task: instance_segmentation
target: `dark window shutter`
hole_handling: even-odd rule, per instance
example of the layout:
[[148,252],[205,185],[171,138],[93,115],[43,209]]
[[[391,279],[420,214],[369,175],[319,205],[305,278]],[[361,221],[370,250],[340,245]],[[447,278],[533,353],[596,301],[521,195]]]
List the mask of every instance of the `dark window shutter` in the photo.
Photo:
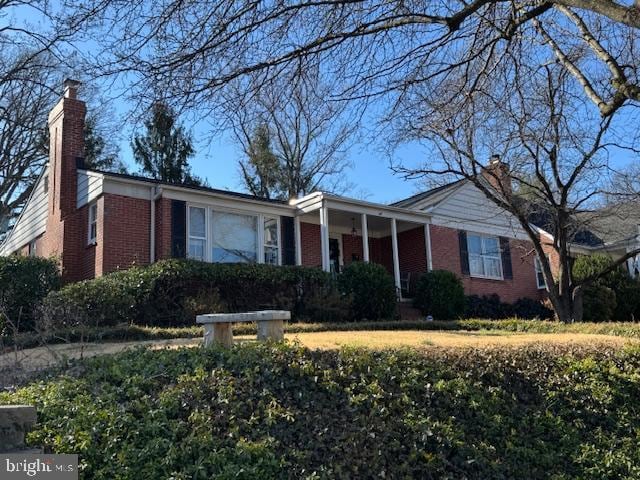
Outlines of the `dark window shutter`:
[[499,237],[502,259],[503,275],[504,279],[513,279],[512,263],[511,258],[509,239],[504,237]]
[[460,258],[461,268],[462,274],[469,275],[470,271],[469,266],[469,260],[467,239],[467,235],[465,231],[459,231],[459,240]]
[[171,253],[173,258],[186,258],[186,202],[176,200],[172,200],[171,205]]
[[295,236],[294,217],[281,216],[282,261],[283,265],[295,265],[296,261],[295,240]]

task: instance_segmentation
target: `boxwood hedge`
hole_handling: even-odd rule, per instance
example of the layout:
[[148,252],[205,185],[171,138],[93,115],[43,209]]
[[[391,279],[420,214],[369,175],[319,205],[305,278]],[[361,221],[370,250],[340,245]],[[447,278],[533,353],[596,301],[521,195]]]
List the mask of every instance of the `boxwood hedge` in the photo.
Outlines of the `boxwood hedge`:
[[329,274],[314,268],[279,266],[260,264],[215,264],[185,260],[165,260],[146,267],[136,267],[106,275],[96,279],[71,284],[48,296],[44,304],[48,312],[60,311],[67,317],[69,306],[73,306],[93,325],[106,326],[124,323],[152,326],[172,326],[193,325],[195,314],[204,313],[247,311],[262,309],[282,309],[291,310],[296,318],[308,318],[308,313],[317,311],[313,302],[323,302],[323,295],[334,297],[335,287],[333,279]]
[[28,437],[29,443],[57,453],[79,453],[83,478],[208,478],[227,479],[278,478],[599,479],[640,478],[640,451],[637,447],[640,428],[640,350],[637,346],[620,352],[605,348],[545,347],[535,346],[511,350],[432,351],[422,354],[409,350],[374,352],[361,350],[309,351],[292,345],[246,344],[229,349],[188,349],[164,351],[136,351],[88,360],[10,394],[0,394],[0,403],[33,403],[38,409],[39,423]]

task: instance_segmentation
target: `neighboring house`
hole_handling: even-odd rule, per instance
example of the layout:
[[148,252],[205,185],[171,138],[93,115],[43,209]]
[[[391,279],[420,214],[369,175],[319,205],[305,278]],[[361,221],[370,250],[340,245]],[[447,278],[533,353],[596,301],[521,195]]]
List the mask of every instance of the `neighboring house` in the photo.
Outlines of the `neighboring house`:
[[[245,194],[200,187],[188,187],[135,176],[89,170],[83,167],[83,135],[85,104],[77,98],[77,82],[65,81],[65,95],[49,115],[50,159],[21,215],[0,249],[2,255],[17,253],[44,256],[58,256],[66,282],[92,278],[136,264],[143,265],[171,257],[186,257],[211,262],[255,262],[282,265],[306,265],[334,272],[354,261],[368,261],[382,264],[393,277],[398,288],[411,287],[420,274],[430,269],[449,269],[462,278],[467,294],[499,294],[504,301],[512,302],[522,297],[543,298],[544,286],[537,271],[533,247],[511,215],[501,210],[469,182],[461,181],[414,196],[392,205],[384,205],[317,192],[288,202],[262,199]],[[502,168],[501,163],[487,168]]]

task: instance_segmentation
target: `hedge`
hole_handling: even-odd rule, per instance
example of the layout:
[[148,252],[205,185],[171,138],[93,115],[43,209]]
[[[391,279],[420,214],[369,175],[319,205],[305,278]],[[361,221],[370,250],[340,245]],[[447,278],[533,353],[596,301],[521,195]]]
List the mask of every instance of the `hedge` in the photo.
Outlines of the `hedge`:
[[34,329],[34,309],[48,293],[60,287],[61,278],[57,261],[53,259],[47,259],[35,257],[13,255],[4,257],[0,256],[0,335],[13,334],[17,331],[29,331]]
[[527,346],[501,351],[495,349],[454,351],[436,349],[425,355],[407,350],[375,352],[349,349],[338,352],[309,351],[295,346],[250,343],[230,349],[190,349],[128,352],[75,363],[72,367],[12,393],[0,394],[0,403],[36,405],[39,423],[28,436],[28,443],[54,453],[79,453],[82,478],[214,478],[218,479],[345,478],[504,479],[611,479],[640,477],[640,451],[636,434],[640,429],[640,348],[625,349]]
[[375,263],[353,262],[345,268],[338,278],[339,288],[343,295],[350,298],[351,304],[351,320],[369,320],[390,319],[395,318],[397,297],[395,285],[393,279],[384,267]]
[[185,260],[165,260],[146,267],[135,267],[92,280],[71,284],[52,294],[45,300],[45,309],[49,312],[63,312],[62,318],[69,318],[68,310],[70,305],[93,326],[106,326],[127,323],[151,326],[173,326],[192,325],[197,314],[206,313],[247,311],[263,309],[281,309],[292,310],[295,319],[308,318],[327,297],[335,297],[335,283],[330,275],[315,268],[276,266],[261,264],[216,264]]

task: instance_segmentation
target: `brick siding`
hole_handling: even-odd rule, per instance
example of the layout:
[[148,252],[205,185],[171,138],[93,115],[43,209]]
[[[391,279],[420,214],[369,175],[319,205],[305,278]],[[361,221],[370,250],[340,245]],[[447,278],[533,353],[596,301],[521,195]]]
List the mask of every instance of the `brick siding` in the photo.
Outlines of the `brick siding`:
[[509,280],[496,280],[476,278],[467,275],[463,275],[461,269],[458,231],[445,227],[430,225],[430,230],[433,260],[433,268],[448,270],[457,274],[462,280],[467,295],[483,295],[498,294],[503,302],[513,303],[520,298],[526,297],[537,299],[543,299],[544,291],[537,288],[536,277],[534,263],[535,253],[531,242],[511,239],[510,244],[513,279]]

